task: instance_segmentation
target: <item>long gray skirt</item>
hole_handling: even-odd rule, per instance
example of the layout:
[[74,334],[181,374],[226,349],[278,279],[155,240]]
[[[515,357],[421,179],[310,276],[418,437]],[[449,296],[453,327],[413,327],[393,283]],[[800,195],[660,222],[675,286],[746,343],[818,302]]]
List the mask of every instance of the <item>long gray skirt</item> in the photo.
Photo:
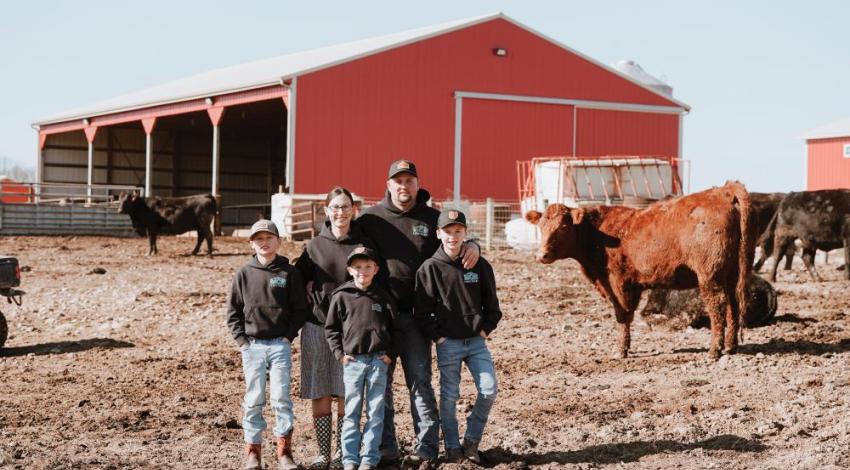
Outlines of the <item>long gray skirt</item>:
[[330,396],[344,397],[344,387],[342,365],[334,356],[326,340],[324,327],[309,322],[305,322],[300,334],[301,342],[301,399],[315,399]]

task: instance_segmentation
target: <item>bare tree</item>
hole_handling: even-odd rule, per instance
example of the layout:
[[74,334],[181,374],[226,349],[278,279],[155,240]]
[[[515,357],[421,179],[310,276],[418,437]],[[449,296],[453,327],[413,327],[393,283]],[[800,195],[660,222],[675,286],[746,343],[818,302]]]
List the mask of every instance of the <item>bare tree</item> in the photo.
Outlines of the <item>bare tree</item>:
[[14,180],[24,182],[32,182],[35,178],[35,169],[30,167],[26,167],[6,156],[0,156],[0,176],[5,176]]

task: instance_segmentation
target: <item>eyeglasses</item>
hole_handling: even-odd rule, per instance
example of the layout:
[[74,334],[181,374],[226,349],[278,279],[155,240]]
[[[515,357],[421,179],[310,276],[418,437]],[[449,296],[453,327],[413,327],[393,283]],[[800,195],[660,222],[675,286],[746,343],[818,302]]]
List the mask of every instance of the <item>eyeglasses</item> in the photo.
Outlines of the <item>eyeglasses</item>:
[[327,208],[332,212],[348,212],[352,210],[352,206],[350,205],[331,205]]

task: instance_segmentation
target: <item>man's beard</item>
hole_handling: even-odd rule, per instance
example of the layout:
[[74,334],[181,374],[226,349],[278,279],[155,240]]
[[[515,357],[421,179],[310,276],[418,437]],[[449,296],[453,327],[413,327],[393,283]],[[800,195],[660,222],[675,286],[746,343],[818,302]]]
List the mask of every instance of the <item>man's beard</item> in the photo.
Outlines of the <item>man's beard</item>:
[[398,198],[399,202],[404,203],[410,202],[412,199],[412,195],[408,193],[403,193],[398,195]]

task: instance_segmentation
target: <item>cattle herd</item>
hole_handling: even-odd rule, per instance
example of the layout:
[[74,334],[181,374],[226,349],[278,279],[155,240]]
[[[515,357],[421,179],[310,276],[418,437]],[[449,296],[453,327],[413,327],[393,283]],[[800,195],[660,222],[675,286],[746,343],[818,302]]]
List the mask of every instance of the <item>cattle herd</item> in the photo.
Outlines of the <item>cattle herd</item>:
[[[544,212],[531,211],[526,214],[527,221],[540,225],[542,241],[536,258],[542,263],[551,263],[559,259],[572,258],[578,262],[584,275],[612,305],[620,332],[619,355],[627,358],[630,345],[630,326],[642,292],[651,289],[696,289],[711,326],[710,358],[718,359],[721,352],[734,353],[738,343],[738,334],[742,321],[747,327],[762,324],[776,311],[775,294],[763,303],[772,310],[769,315],[754,313],[751,304],[754,291],[773,292],[769,284],[753,276],[772,254],[769,279],[774,282],[781,258],[785,257],[787,270],[795,253],[795,241],[801,244],[803,263],[814,281],[821,281],[814,264],[816,250],[844,249],[844,277],[850,281],[850,190],[829,190],[783,193],[748,193],[741,183],[729,182],[725,186],[657,202],[644,209],[604,206],[589,208],[569,208],[561,204],[550,205]],[[753,265],[756,245],[761,247],[761,258]]]
[[[814,264],[816,250],[844,249],[844,278],[850,279],[850,190],[828,190],[782,193],[750,193],[739,182],[730,182],[723,186],[685,196],[664,199],[642,209],[614,206],[570,208],[562,204],[552,204],[544,212],[528,211],[525,219],[540,226],[542,238],[537,260],[546,264],[570,257],[580,264],[582,272],[604,298],[611,302],[619,330],[619,356],[626,358],[630,347],[630,326],[644,290],[654,290],[648,309],[660,309],[657,304],[674,290],[693,289],[698,304],[708,316],[711,327],[710,358],[717,359],[722,351],[729,354],[736,352],[740,326],[759,326],[767,323],[776,311],[776,296],[769,284],[754,276],[770,257],[769,281],[775,282],[778,265],[785,258],[785,269],[789,269],[799,241],[805,266],[813,281],[821,281]],[[197,255],[204,240],[211,256],[213,239],[211,223],[218,210],[216,199],[210,194],[176,198],[143,197],[133,194],[120,194],[118,211],[129,215],[136,233],[149,239],[149,255],[155,255],[157,234],[179,234],[195,229],[198,236],[192,255]],[[761,248],[760,258],[754,263],[756,245]]]

